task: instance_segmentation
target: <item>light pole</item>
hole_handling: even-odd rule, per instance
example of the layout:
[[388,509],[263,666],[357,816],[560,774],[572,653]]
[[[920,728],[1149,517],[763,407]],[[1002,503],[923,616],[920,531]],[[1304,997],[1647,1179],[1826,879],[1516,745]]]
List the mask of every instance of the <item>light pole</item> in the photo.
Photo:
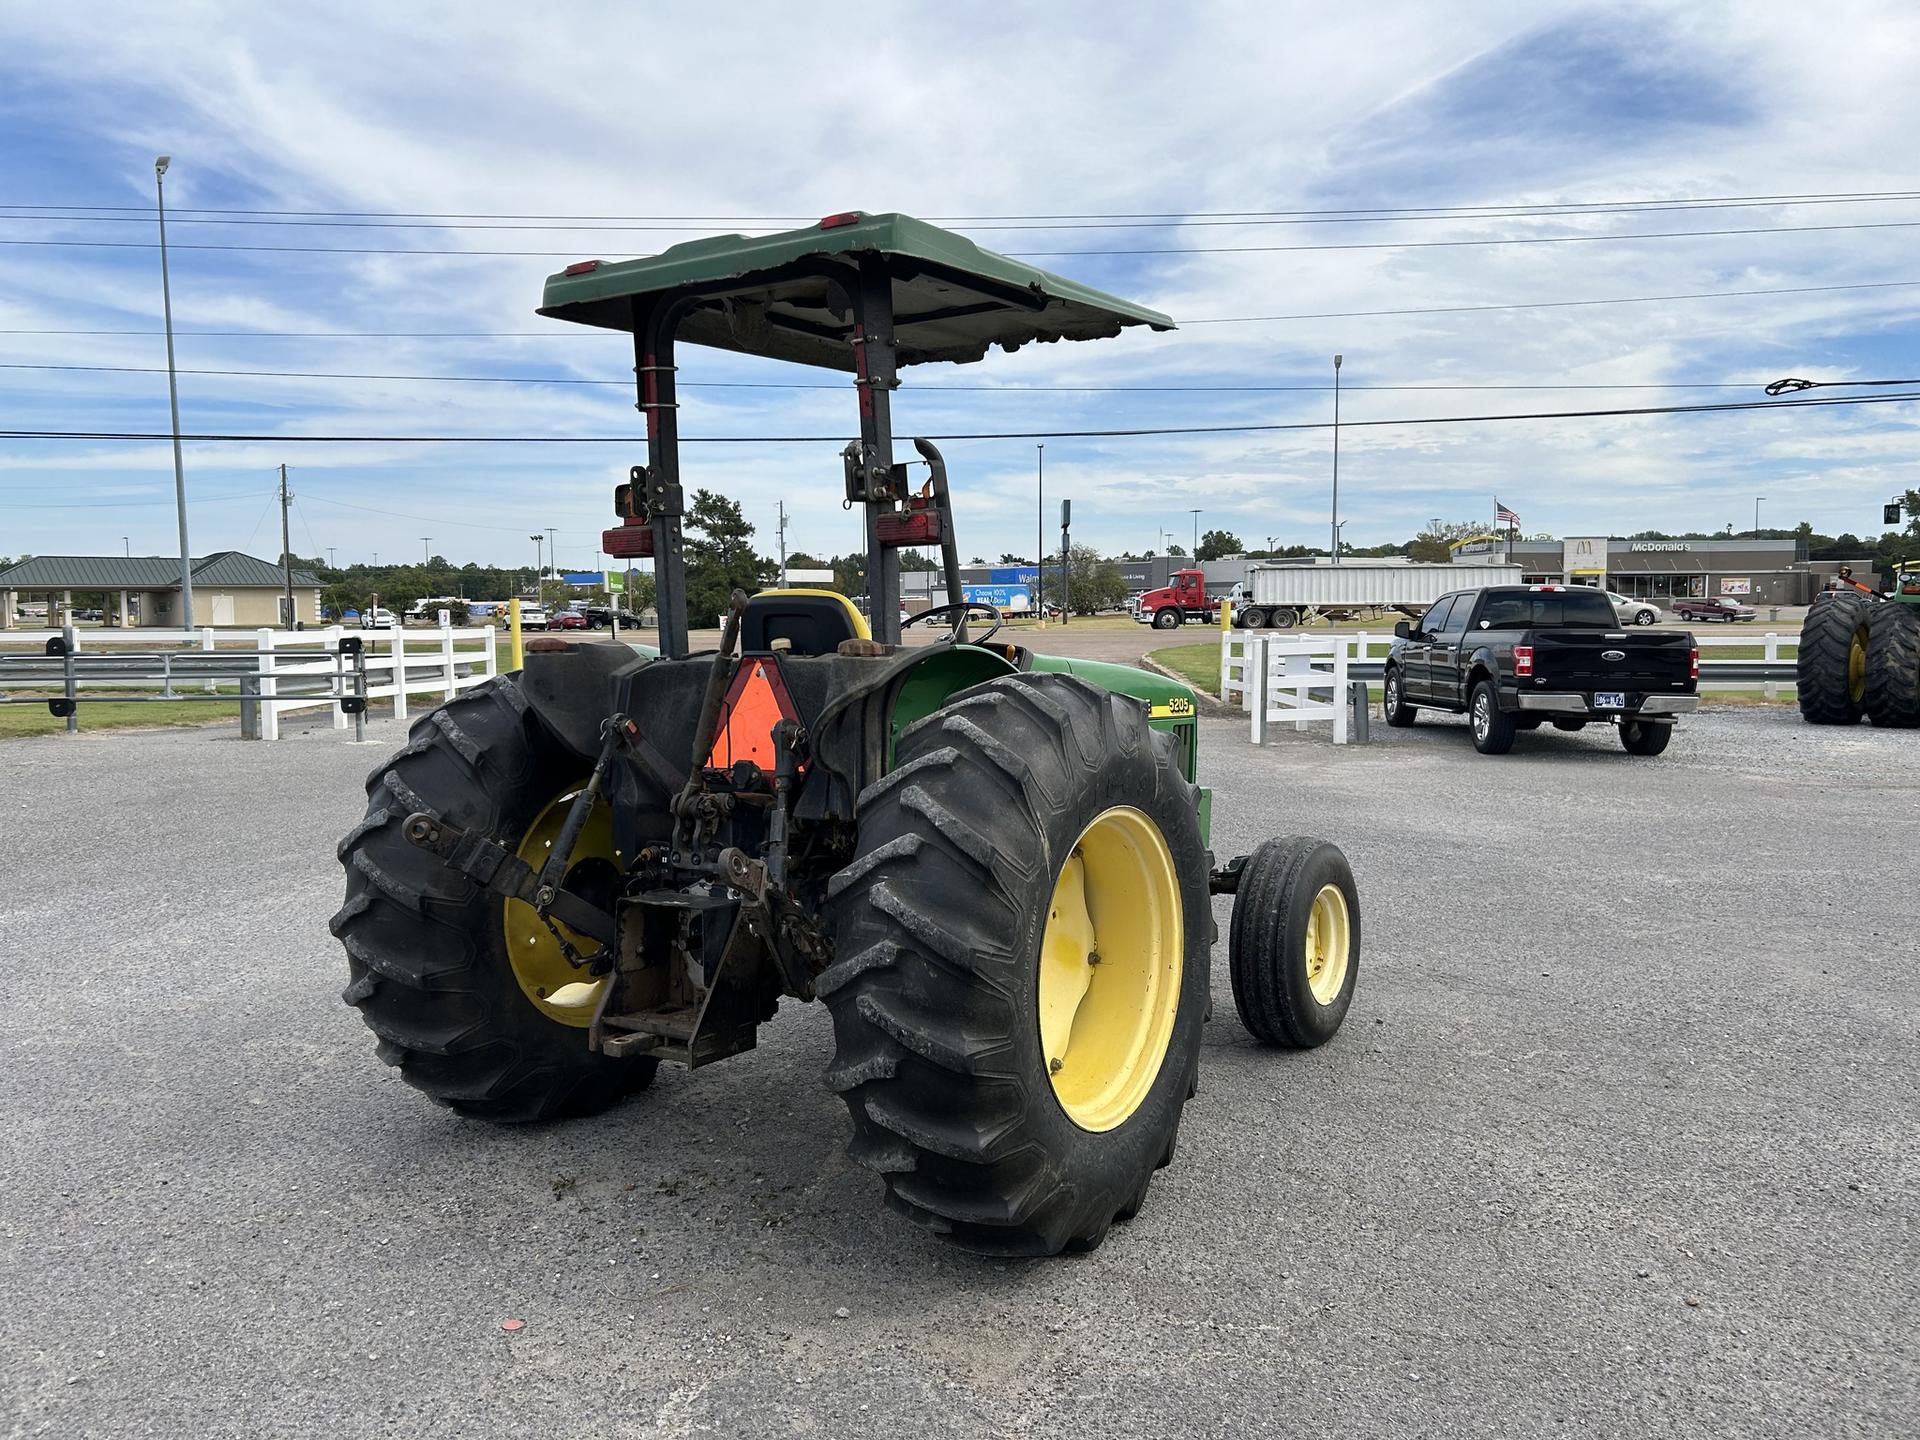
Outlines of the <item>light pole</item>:
[[545,538],[543,533],[537,532],[528,537],[536,544],[536,563],[533,582],[534,600],[538,601],[541,594],[542,570],[542,546]]
[[546,533],[547,537],[547,561],[549,568],[557,570],[557,548],[555,544],[556,527],[547,527]]
[[431,559],[430,550],[431,537],[421,537],[423,546],[423,565],[430,564]]
[[1754,530],[1756,540],[1760,538],[1759,534],[1760,528],[1760,508],[1761,502],[1767,497],[1761,496],[1755,496],[1755,507]]
[[1193,508],[1189,510],[1193,518],[1192,527],[1192,549],[1189,556],[1197,562],[1198,534],[1198,518],[1204,511],[1199,508]]
[[130,559],[130,537],[123,536],[123,550],[126,557]]
[[182,629],[193,629],[193,593],[177,390],[177,378],[170,298],[170,286],[164,218],[164,175],[170,164],[170,156],[162,155],[155,160],[157,209],[163,289],[163,311],[166,341],[172,441],[176,487],[176,502],[180,559],[182,603]]
[[1035,592],[1033,608],[1036,618],[1044,618],[1044,565],[1045,551],[1044,528],[1044,443],[1036,443],[1036,480],[1037,492],[1036,515],[1036,565]]
[[336,547],[329,546],[327,548],[329,559],[329,569],[337,570]]
[[1339,547],[1338,484],[1340,395],[1340,374],[1344,355],[1337,354],[1333,357],[1334,375],[1334,390],[1331,517],[1332,525],[1332,546],[1331,563],[1337,565],[1340,561]]

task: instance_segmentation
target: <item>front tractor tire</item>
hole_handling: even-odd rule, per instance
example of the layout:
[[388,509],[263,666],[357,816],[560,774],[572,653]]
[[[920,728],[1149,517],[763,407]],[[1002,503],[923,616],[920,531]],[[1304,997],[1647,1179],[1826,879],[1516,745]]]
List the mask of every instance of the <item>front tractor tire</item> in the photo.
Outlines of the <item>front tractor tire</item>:
[[1859,595],[1836,592],[1816,598],[1803,623],[1796,659],[1797,699],[1804,720],[1814,724],[1857,725],[1864,713],[1868,674],[1869,617],[1867,601]]
[[1178,628],[1183,622],[1183,613],[1178,607],[1168,606],[1155,611],[1153,618],[1153,628],[1167,630]]
[[828,904],[837,960],[816,982],[833,1015],[837,1049],[827,1078],[848,1104],[855,1129],[848,1156],[884,1177],[889,1205],[971,1250],[1035,1256],[1091,1247],[1140,1208],[1155,1169],[1171,1160],[1181,1110],[1194,1089],[1208,992],[1212,923],[1196,788],[1180,773],[1172,736],[1151,730],[1145,705],[1062,674],[1006,676],[966,692],[901,735],[893,771],[861,795],[857,856],[831,883]]
[[[506,676],[476,687],[413,723],[408,745],[369,777],[367,812],[337,850],[347,873],[346,900],[330,924],[347,951],[349,982],[343,995],[378,1038],[377,1052],[410,1085],[462,1114],[498,1122],[538,1121],[588,1114],[605,1108],[653,1079],[656,1060],[611,1060],[587,1049],[587,1026],[597,994],[590,976],[575,970],[529,907],[492,894],[407,841],[401,831],[408,814],[423,811],[492,837],[532,862],[559,832],[567,804],[591,766],[562,745],[530,711],[515,679]],[[616,859],[604,807],[590,818],[565,883],[583,893],[611,886]]]
[[1360,947],[1360,906],[1350,865],[1339,847],[1309,836],[1266,840],[1250,856],[1240,878],[1233,905],[1229,941],[1230,972],[1237,1013],[1248,1030],[1264,1043],[1298,1049],[1317,1047],[1334,1037],[1348,1012],[1358,978]]

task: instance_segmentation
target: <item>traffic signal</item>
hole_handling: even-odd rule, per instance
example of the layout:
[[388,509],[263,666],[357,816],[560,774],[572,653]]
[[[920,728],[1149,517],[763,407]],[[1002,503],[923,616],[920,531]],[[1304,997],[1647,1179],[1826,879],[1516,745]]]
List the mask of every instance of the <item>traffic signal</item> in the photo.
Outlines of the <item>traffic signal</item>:
[[1896,500],[1887,503],[1883,508],[1883,523],[1888,526],[1896,526],[1900,523],[1902,508],[1902,502]]

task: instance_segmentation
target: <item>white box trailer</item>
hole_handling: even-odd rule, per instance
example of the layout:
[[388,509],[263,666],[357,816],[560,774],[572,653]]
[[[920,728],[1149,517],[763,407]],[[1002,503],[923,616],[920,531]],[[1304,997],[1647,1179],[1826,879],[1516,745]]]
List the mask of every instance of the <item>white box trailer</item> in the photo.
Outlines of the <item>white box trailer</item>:
[[1249,567],[1247,593],[1236,598],[1235,627],[1290,629],[1316,614],[1337,619],[1367,611],[1392,610],[1420,614],[1441,596],[1456,590],[1521,583],[1522,569],[1516,565],[1427,564],[1423,563],[1383,564],[1344,561],[1338,565],[1258,565]]

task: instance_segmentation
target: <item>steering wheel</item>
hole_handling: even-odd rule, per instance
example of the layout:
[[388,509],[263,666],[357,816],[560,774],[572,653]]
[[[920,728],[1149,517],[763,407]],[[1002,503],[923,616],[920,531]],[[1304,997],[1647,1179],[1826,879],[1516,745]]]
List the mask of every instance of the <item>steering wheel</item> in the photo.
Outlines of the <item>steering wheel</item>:
[[[949,643],[960,643],[965,638],[971,643],[984,643],[1000,630],[1004,622],[1004,615],[998,607],[984,602],[961,602],[934,606],[901,620],[902,627],[923,622],[934,616],[956,611],[953,625],[947,638]],[[977,612],[991,618],[992,623],[982,635],[970,639],[964,635],[967,616]]]

